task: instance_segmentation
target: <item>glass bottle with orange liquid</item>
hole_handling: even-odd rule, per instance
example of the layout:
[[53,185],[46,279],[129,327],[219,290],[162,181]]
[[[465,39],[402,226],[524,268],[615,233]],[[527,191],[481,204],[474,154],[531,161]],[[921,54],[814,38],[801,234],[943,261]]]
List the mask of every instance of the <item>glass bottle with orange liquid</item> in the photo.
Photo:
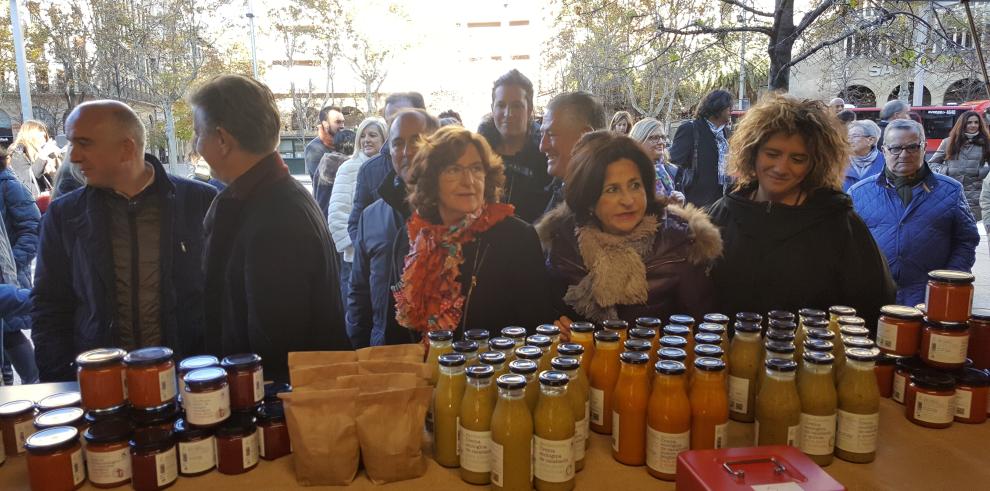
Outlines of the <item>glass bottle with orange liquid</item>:
[[479,346],[477,342],[468,340],[462,340],[460,341],[456,341],[452,343],[452,351],[455,353],[462,354],[465,358],[466,362],[465,367],[476,365]]
[[620,372],[620,363],[619,356],[621,351],[620,338],[618,332],[611,330],[603,330],[595,333],[596,345],[596,353],[591,365],[589,378],[590,392],[591,430],[602,434],[611,434],[612,428],[612,399],[614,388]]
[[539,491],[567,491],[574,488],[575,461],[573,452],[574,418],[571,404],[566,395],[567,385],[569,380],[566,374],[552,370],[541,373],[539,377],[541,388],[540,398],[534,416],[534,486]]
[[550,370],[550,366],[552,358],[551,352],[552,342],[549,336],[539,334],[534,334],[526,338],[526,342],[528,346],[534,346],[539,348],[542,353],[539,364],[539,370],[541,371]]
[[613,397],[612,439],[613,445],[612,455],[615,460],[627,465],[644,465],[646,457],[646,426],[647,408],[650,396],[649,367],[649,354],[645,352],[626,351],[620,354],[621,367],[620,374],[615,387]]
[[[590,388],[587,376],[583,368],[574,374],[569,374],[571,381],[569,385],[569,391],[573,390],[582,395],[584,402],[584,406],[581,413],[574,416],[581,419],[581,423],[582,427],[579,431],[576,427],[576,432],[581,433],[584,439],[583,445],[586,450],[590,445],[590,403],[589,396]],[[583,347],[576,343],[561,343],[558,348],[560,358],[570,358],[576,360],[583,367],[584,363]]]
[[658,348],[659,339],[656,330],[651,328],[644,328],[638,327],[629,330],[629,341],[644,341],[649,343],[648,351],[650,355],[651,363],[655,363],[656,351]]
[[588,420],[586,414],[588,395],[588,389],[586,382],[582,385],[579,381],[581,374],[580,363],[578,359],[566,357],[556,357],[551,361],[552,369],[566,373],[570,380],[568,384],[566,396],[571,403],[575,421],[573,445],[574,449],[575,467],[576,472],[584,469],[586,444],[588,436]]
[[542,360],[544,357],[543,351],[538,347],[529,345],[526,345],[515,349],[514,353],[516,360],[530,360],[537,364],[537,374],[544,370]]
[[735,326],[735,335],[731,342],[729,353],[731,365],[729,369],[728,384],[730,408],[730,417],[734,420],[742,422],[754,422],[755,416],[756,382],[760,368],[760,361],[763,357],[763,348],[760,335],[761,327],[756,323],[736,321]]
[[669,324],[682,325],[688,327],[692,336],[694,333],[694,329],[696,322],[694,318],[688,315],[679,314],[675,314],[668,317]]
[[514,351],[515,347],[514,343],[511,339],[504,337],[495,337],[490,340],[489,345],[490,351],[504,354],[506,367],[507,367],[508,363],[514,360]]
[[691,405],[686,390],[686,370],[682,362],[669,360],[660,360],[655,366],[655,379],[647,410],[647,453],[646,460],[648,473],[657,478],[670,481],[675,480],[677,455],[690,449]]
[[571,323],[570,328],[571,336],[571,342],[579,344],[584,348],[584,352],[582,356],[582,367],[586,376],[590,375],[590,366],[594,356],[595,350],[594,334],[595,330],[594,324],[587,322],[578,322],[576,321]]
[[460,473],[462,480],[471,484],[490,484],[491,460],[491,420],[497,398],[496,391],[492,384],[494,369],[487,365],[476,365],[465,369],[467,382],[461,405],[458,430],[459,440],[459,455]]
[[473,341],[478,343],[478,355],[489,351],[489,346],[490,334],[488,330],[482,329],[471,329],[463,332],[463,339]]
[[501,329],[501,336],[513,340],[515,347],[517,348],[525,345],[525,340],[528,334],[526,329],[524,327],[516,326],[509,326]]
[[615,320],[606,320],[601,323],[604,330],[616,332],[620,338],[620,345],[628,339],[628,332],[629,326],[626,321],[614,319]]
[[440,370],[437,386],[434,392],[433,408],[434,430],[434,458],[441,465],[447,467],[459,467],[458,442],[458,423],[466,382],[464,367],[466,361],[463,355],[452,353],[443,355],[438,358]]
[[448,330],[440,330],[438,331],[432,331],[428,333],[429,347],[426,359],[426,363],[430,369],[430,384],[435,387],[437,383],[439,371],[438,359],[440,355],[451,353],[453,349],[451,344],[453,339],[453,333]]
[[498,377],[496,383],[500,394],[492,416],[491,429],[491,452],[492,458],[491,477],[493,489],[499,491],[529,491],[532,487],[532,461],[533,421],[532,414],[525,402],[524,393],[527,381],[522,375],[509,374]]
[[524,376],[527,382],[524,391],[524,398],[531,413],[535,410],[538,400],[540,391],[537,376],[538,364],[532,360],[520,359],[516,359],[509,363],[509,373]]
[[691,415],[691,449],[695,450],[724,448],[727,443],[727,429],[729,416],[728,403],[725,386],[725,365],[723,361],[714,358],[702,357],[695,360],[695,373],[690,391]]
[[551,360],[558,355],[558,347],[560,340],[561,331],[555,324],[544,324],[537,326],[535,333],[549,337],[551,342],[549,351]]

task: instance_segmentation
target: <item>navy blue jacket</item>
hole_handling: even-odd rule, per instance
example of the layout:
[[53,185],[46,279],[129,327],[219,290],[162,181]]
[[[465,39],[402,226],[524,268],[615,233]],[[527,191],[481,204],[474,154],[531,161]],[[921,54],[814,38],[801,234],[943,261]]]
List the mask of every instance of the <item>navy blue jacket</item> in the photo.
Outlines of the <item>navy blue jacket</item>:
[[896,191],[883,173],[861,181],[849,190],[856,211],[863,219],[886,258],[898,288],[896,302],[901,305],[914,305],[924,302],[928,271],[939,269],[949,269],[969,272],[975,262],[975,250],[980,240],[975,219],[967,203],[961,184],[951,177],[930,172],[922,183],[914,187],[912,201],[905,207]]
[[[41,223],[41,238],[32,299],[33,338],[41,382],[75,380],[74,358],[79,353],[93,348],[114,346],[115,288],[111,241],[109,208],[103,194],[111,191],[85,186],[52,202]],[[204,277],[201,266],[204,237],[203,220],[217,190],[206,184],[167,174],[160,162],[153,156],[146,154],[145,159],[153,165],[161,201],[161,323],[165,344],[175,350],[177,358],[204,351]]]
[[[27,189],[16,177],[10,168],[0,171],[0,192],[3,196],[0,200],[0,216],[2,216],[18,273],[17,284],[25,288],[30,287],[30,264],[35,258],[38,247],[38,229],[41,217],[40,212],[34,200]],[[6,283],[13,283],[4,278]]]
[[348,221],[348,231],[353,244],[357,242],[358,225],[364,209],[382,197],[378,190],[387,175],[393,172],[393,167],[388,144],[386,143],[381,149],[380,154],[372,158],[360,167],[356,181],[353,206]]

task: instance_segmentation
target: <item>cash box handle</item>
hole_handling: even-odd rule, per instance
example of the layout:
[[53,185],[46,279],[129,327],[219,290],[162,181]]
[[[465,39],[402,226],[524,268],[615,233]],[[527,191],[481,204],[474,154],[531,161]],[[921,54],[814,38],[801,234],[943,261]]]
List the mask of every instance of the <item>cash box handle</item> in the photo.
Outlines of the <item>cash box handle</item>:
[[738,480],[744,479],[745,475],[745,470],[735,470],[731,467],[748,464],[765,463],[769,463],[773,464],[775,474],[782,474],[787,471],[785,466],[772,457],[766,457],[764,458],[752,459],[728,462],[724,462],[722,466],[724,470]]

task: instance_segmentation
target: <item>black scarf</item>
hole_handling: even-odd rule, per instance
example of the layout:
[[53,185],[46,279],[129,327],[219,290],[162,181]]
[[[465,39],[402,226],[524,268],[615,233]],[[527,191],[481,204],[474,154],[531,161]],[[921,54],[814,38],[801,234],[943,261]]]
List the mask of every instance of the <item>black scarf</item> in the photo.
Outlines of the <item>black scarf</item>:
[[895,188],[898,195],[901,199],[903,206],[907,206],[913,197],[912,188],[928,176],[930,171],[927,164],[923,164],[920,169],[913,174],[908,176],[897,176],[885,166],[884,172],[887,179]]

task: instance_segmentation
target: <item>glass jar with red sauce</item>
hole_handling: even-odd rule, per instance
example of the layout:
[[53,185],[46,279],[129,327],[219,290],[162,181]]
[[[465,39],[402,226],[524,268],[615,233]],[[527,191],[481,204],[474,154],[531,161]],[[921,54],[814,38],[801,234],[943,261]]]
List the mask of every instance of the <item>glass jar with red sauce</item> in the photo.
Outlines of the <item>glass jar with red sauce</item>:
[[60,426],[70,426],[76,428],[79,432],[80,440],[82,440],[82,436],[89,425],[85,420],[83,409],[76,407],[65,407],[38,414],[35,418],[33,424],[37,431]]
[[131,481],[131,459],[129,441],[132,436],[132,426],[127,420],[120,418],[101,420],[87,429],[84,434],[84,439],[86,443],[86,466],[90,483],[94,486],[100,488],[109,488],[118,487]]
[[888,305],[881,308],[881,314],[878,321],[876,337],[877,347],[884,353],[901,356],[913,356],[918,352],[921,336],[923,315],[920,310],[910,307],[895,305]]
[[235,411],[252,410],[264,399],[264,386],[262,360],[260,356],[251,353],[226,356],[220,364],[227,370],[230,395],[231,409]]
[[18,455],[24,453],[26,438],[36,431],[33,424],[35,414],[35,404],[29,400],[17,400],[0,405],[0,430],[2,434],[5,455]]
[[135,427],[135,436],[139,435],[150,430],[154,430],[171,431],[175,421],[181,415],[176,400],[157,407],[145,409],[131,408],[129,412],[131,420]]
[[190,425],[184,419],[180,419],[175,422],[174,433],[177,440],[180,475],[190,477],[205,474],[213,470],[216,466],[216,442],[212,428],[203,428]]
[[177,394],[177,384],[175,367],[172,350],[166,347],[150,347],[131,351],[124,358],[128,395],[133,407],[142,409],[157,407],[174,400]]
[[955,391],[956,383],[953,377],[944,373],[927,370],[923,370],[912,373],[905,399],[905,412],[908,420],[920,426],[939,429],[948,427],[952,425],[955,413]]
[[974,367],[980,369],[990,369],[990,309],[978,308],[980,309],[973,309],[969,322],[970,330],[970,338],[968,348],[968,357],[974,361]]
[[291,454],[291,445],[282,402],[267,403],[259,407],[256,413],[258,429],[260,456],[266,460],[273,460]]
[[927,312],[927,317],[930,321],[945,322],[966,322],[970,317],[974,295],[974,286],[975,276],[967,272],[947,270],[936,270],[928,273],[929,280],[927,285],[925,301]]
[[75,427],[61,426],[51,428],[34,433],[27,438],[24,445],[27,452],[27,465],[29,481],[32,491],[59,491],[79,489],[86,479],[82,448],[79,442],[79,433]]
[[135,433],[133,439],[129,442],[131,455],[132,485],[136,491],[158,491],[169,487],[175,483],[178,477],[178,469],[176,445],[171,429],[150,428],[141,433]]
[[955,373],[955,377],[957,382],[955,402],[955,421],[963,423],[974,424],[984,423],[987,419],[988,405],[988,397],[990,397],[990,374],[983,370],[972,368],[965,368]]
[[941,322],[928,319],[924,326],[922,336],[920,357],[927,365],[942,369],[957,369],[963,367],[967,358],[969,335],[969,330],[967,322]]
[[247,472],[257,467],[260,455],[259,440],[255,417],[244,413],[235,413],[222,425],[217,428],[216,432],[217,454],[217,470],[223,474],[239,474]]
[[81,406],[81,396],[79,392],[75,391],[70,391],[53,394],[44,398],[37,402],[36,407],[40,414],[41,413],[57,409]]
[[85,420],[88,425],[92,425],[96,423],[107,419],[122,418],[129,421],[131,409],[129,405],[125,404],[119,406],[101,410],[88,410],[85,414]]
[[101,410],[119,406],[127,402],[128,395],[126,384],[126,377],[123,362],[126,352],[118,348],[101,348],[84,352],[76,357],[77,379],[80,389],[82,406],[87,410]]
[[186,419],[190,424],[198,426],[215,426],[228,418],[231,412],[230,395],[227,381],[228,373],[221,367],[209,367],[194,370],[186,374],[182,381],[185,388],[185,397],[184,406]]
[[897,359],[893,356],[882,352],[877,358],[875,366],[875,372],[877,379],[878,386],[881,397],[890,398],[893,390],[893,381],[896,361]]
[[185,358],[179,362],[177,369],[179,398],[180,402],[184,399],[185,384],[182,382],[185,375],[194,370],[202,368],[217,367],[220,365],[219,359],[211,355],[198,355]]
[[891,399],[899,403],[904,404],[904,400],[907,388],[910,382],[910,376],[914,371],[927,368],[919,357],[906,357],[895,360],[895,370],[893,378]]

